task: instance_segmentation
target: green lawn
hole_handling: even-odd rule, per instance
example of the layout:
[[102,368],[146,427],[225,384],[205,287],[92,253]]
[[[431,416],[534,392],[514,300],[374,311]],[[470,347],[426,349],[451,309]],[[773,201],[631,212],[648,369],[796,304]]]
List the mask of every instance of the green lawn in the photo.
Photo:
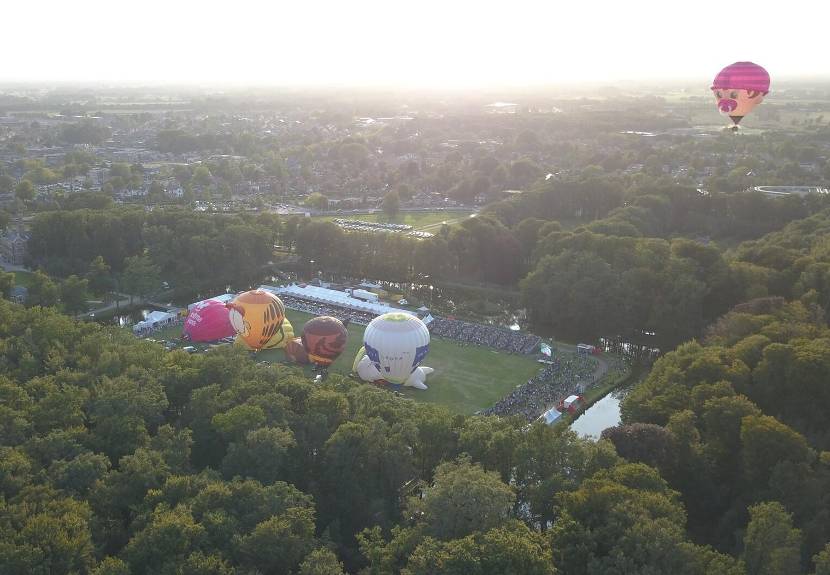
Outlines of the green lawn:
[[[538,372],[540,365],[528,357],[497,352],[489,348],[462,345],[452,340],[434,337],[431,342],[430,351],[423,364],[437,370],[427,378],[428,390],[422,391],[403,387],[403,393],[416,400],[444,405],[454,412],[469,414],[492,405]],[[349,328],[349,337],[346,350],[331,367],[330,371],[346,375],[350,373],[357,351],[362,345],[364,326],[351,324]],[[298,337],[303,326],[314,315],[292,310],[285,311]],[[256,357],[257,361],[286,362],[283,350],[266,350],[258,353]],[[176,326],[159,331],[151,337],[157,340],[177,340],[181,334],[181,326]],[[307,366],[306,370],[310,377],[313,371]]]
[[[437,370],[426,379],[429,389],[422,391],[409,388],[403,388],[405,394],[416,400],[441,404],[456,412],[467,414],[488,407],[504,396],[516,386],[523,383],[538,371],[540,365],[530,358],[496,352],[488,348],[464,347],[453,341],[437,337],[432,339],[429,354],[422,364]],[[350,373],[356,353],[362,345],[364,326],[351,324],[349,328],[349,337],[346,350],[329,370],[346,375]],[[287,309],[287,316],[298,335],[305,322],[312,318],[310,314]],[[281,362],[285,360],[283,350],[270,350],[258,353],[260,359]]]
[[15,271],[15,286],[19,286],[29,288],[31,285],[32,280],[33,272],[21,271]]
[[350,214],[346,213],[338,216],[320,216],[319,219],[330,220],[337,218],[350,219],[371,222],[376,222],[402,224],[411,225],[416,230],[436,231],[441,226],[443,222],[452,223],[463,219],[469,217],[469,213],[461,211],[440,211],[438,212],[401,212],[395,217],[391,219],[382,213],[370,214]]

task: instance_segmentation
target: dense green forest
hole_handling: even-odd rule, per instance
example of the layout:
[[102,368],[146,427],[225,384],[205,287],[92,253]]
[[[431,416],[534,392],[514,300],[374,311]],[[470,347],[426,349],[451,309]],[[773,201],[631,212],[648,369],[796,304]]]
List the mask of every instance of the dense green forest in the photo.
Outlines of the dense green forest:
[[664,572],[714,574],[736,569],[739,561],[695,544],[685,535],[685,513],[679,496],[654,469],[620,459],[610,443],[579,440],[571,432],[538,426],[525,431],[519,421],[453,415],[440,408],[399,399],[385,391],[334,376],[317,385],[289,368],[257,365],[241,352],[230,349],[194,356],[181,352],[165,353],[159,346],[110,328],[77,322],[44,308],[24,308],[0,301],[2,453],[0,460],[0,573],[341,573],[340,560],[353,572],[380,573],[554,573],[556,564],[564,573],[632,572],[628,566],[665,566]]
[[[535,274],[549,268],[569,284],[569,273],[607,278],[594,286],[600,290],[620,273],[638,290],[655,289],[641,309],[620,304],[618,313],[680,324],[683,339],[701,335],[664,356],[623,404],[624,424],[606,431],[599,443],[580,439],[570,431],[501,418],[458,415],[334,375],[317,384],[287,366],[260,366],[236,349],[193,355],[168,351],[118,330],[74,321],[52,310],[0,302],[0,446],[0,573],[335,573],[700,574],[827,574],[830,569],[830,437],[825,426],[830,407],[830,334],[826,318],[829,215],[825,210],[723,253],[714,246],[677,238],[609,236],[584,228],[567,232],[555,224],[533,250],[549,251],[524,283],[533,290]],[[696,294],[694,312],[660,295],[670,288]],[[657,279],[635,283],[652,271]]]

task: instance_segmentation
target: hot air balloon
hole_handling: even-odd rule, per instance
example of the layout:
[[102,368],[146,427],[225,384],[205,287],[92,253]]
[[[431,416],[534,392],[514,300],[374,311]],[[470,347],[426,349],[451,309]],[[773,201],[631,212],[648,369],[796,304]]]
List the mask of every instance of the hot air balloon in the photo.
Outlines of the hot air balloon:
[[301,338],[295,338],[290,340],[285,347],[286,356],[293,362],[303,364],[309,363],[309,357],[303,345]]
[[223,302],[216,300],[206,300],[194,306],[188,314],[183,327],[183,337],[194,342],[202,342],[215,341],[233,335],[235,331],[229,319],[229,311]]
[[249,347],[254,350],[261,350],[279,330],[285,318],[285,312],[284,305],[278,297],[270,292],[258,289],[249,291],[239,295],[231,302],[226,304],[230,311],[230,320],[236,332]]
[[339,319],[329,316],[318,316],[306,323],[302,331],[302,343],[310,361],[321,367],[328,367],[339,357],[345,348],[348,334],[347,330]]
[[358,354],[365,353],[362,358],[356,358],[356,371],[361,378],[367,381],[376,381],[383,380],[390,383],[427,389],[424,380],[433,370],[419,365],[428,353],[430,336],[427,326],[415,316],[399,312],[392,312],[377,317],[370,322],[364,333],[364,348]]
[[[275,334],[262,346],[262,350],[285,348],[289,341],[294,340],[294,334],[293,327],[289,320],[285,318],[282,324]],[[253,350],[240,335],[237,335],[235,342],[238,345],[243,346],[249,350]]]
[[760,103],[769,92],[770,82],[770,76],[764,68],[751,62],[736,62],[722,69],[715,78],[711,89],[715,96],[718,108],[721,113],[730,117],[736,130],[741,119],[748,114]]

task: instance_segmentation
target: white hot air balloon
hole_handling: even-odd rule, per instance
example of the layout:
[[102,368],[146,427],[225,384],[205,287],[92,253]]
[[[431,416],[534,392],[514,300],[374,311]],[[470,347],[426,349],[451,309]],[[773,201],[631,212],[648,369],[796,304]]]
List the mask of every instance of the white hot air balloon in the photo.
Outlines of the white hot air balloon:
[[380,316],[372,320],[364,332],[364,343],[365,355],[360,356],[364,351],[359,352],[355,367],[361,378],[367,381],[384,380],[391,383],[427,389],[424,380],[433,369],[419,366],[429,351],[430,334],[426,325],[418,318],[407,313],[392,312]]

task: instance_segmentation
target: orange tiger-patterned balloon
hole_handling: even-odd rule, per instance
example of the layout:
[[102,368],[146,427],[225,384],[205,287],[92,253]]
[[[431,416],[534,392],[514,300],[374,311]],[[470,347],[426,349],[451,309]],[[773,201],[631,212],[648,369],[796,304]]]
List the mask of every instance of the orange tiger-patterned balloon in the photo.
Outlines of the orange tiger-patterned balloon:
[[284,322],[285,316],[285,307],[279,298],[270,292],[258,289],[242,293],[226,306],[230,309],[230,320],[236,332],[249,347],[257,351],[263,348],[278,331]]

